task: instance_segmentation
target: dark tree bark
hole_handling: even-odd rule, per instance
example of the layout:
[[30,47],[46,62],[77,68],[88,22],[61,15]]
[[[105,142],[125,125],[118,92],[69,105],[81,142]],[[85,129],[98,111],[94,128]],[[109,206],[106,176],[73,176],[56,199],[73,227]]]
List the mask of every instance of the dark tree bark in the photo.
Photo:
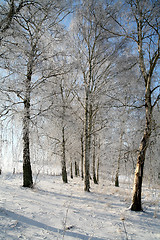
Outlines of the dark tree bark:
[[29,131],[30,119],[30,93],[31,89],[30,84],[31,86],[32,67],[32,62],[29,62],[28,66],[28,70],[26,82],[25,81],[26,92],[24,102],[24,108],[23,127],[23,186],[31,188],[33,186],[32,173],[30,161],[30,139],[29,135],[30,129]]
[[[119,178],[120,164],[121,157],[122,145],[123,130],[122,128],[121,131],[120,136],[120,140],[119,145],[120,143],[119,148],[119,154],[117,163],[117,167],[115,179],[115,186],[118,187],[119,187]],[[123,128],[123,123],[122,126]]]
[[95,140],[96,142],[95,137],[94,135],[93,146],[93,178],[94,184],[98,184],[96,174],[96,168],[95,164],[96,162],[96,145]]
[[78,174],[78,168],[76,160],[75,162],[75,175],[77,178]]
[[89,133],[89,90],[87,87],[86,92],[86,97],[85,114],[85,166],[84,164],[85,168],[85,177],[84,182],[85,180],[85,186],[84,190],[88,192],[90,192],[90,157],[89,140],[89,136],[90,138]]
[[100,161],[98,156],[97,167],[97,185],[99,182],[99,169]]
[[73,179],[73,172],[72,161],[71,164],[71,179]]
[[66,164],[65,149],[65,129],[63,125],[62,132],[62,179],[64,183],[68,183],[67,177]]
[[84,173],[83,168],[84,170],[84,152],[83,139],[83,135],[82,133],[81,140],[81,177],[83,181],[84,177]]
[[115,187],[119,187],[119,175],[117,170],[115,178]]

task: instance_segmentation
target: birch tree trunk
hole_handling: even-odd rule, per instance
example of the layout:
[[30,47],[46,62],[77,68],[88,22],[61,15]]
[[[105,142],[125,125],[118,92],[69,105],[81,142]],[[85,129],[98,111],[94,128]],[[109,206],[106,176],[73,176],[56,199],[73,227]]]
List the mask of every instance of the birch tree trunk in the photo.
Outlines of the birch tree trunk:
[[138,39],[137,43],[138,45],[139,61],[140,69],[142,73],[145,85],[145,116],[146,120],[144,134],[141,141],[139,148],[139,152],[138,154],[136,167],[134,181],[133,196],[132,201],[131,210],[136,211],[140,211],[142,210],[141,197],[142,188],[143,174],[144,165],[146,152],[148,146],[149,140],[151,133],[152,112],[151,97],[151,88],[150,90],[151,82],[151,78],[154,68],[154,66],[152,70],[152,65],[150,61],[150,69],[149,74],[147,74],[144,57],[143,48],[143,22],[142,9],[141,9],[139,0],[136,0],[137,7],[138,13],[138,17],[136,18],[137,28]]
[[119,187],[119,176],[120,162],[120,155],[118,158],[117,169],[115,179],[115,187]]
[[[122,144],[122,139],[124,132],[123,134],[123,129],[121,129],[120,139],[119,154],[117,163],[117,167],[115,179],[115,186],[118,187],[119,187],[119,177],[120,163],[121,158]],[[122,126],[123,128],[123,123]]]
[[71,167],[70,165],[71,171],[70,169],[71,173],[71,179],[73,179],[73,172],[72,161],[71,163]]
[[81,136],[81,177],[83,181],[84,177],[84,170],[83,172],[84,166],[84,151],[83,138],[83,133]]
[[96,168],[95,164],[96,160],[96,141],[95,136],[94,134],[93,147],[93,180],[95,184],[98,184],[96,174]]
[[75,176],[78,177],[78,166],[76,160],[75,163]]
[[63,125],[62,130],[62,179],[64,183],[67,183],[68,182],[67,178],[66,163],[65,148],[65,130]]
[[86,97],[85,114],[85,155],[84,153],[85,159],[85,176],[84,183],[85,181],[85,186],[84,190],[88,192],[90,191],[90,157],[89,140],[89,90],[87,87],[86,93]]
[[151,94],[150,87],[151,86],[146,87],[145,104],[146,123],[144,134],[141,141],[139,148],[139,152],[138,154],[136,167],[134,180],[134,184],[132,201],[131,210],[136,211],[142,211],[141,196],[142,190],[143,172],[145,159],[146,151],[148,147],[149,139],[151,135],[152,114],[151,98]]
[[63,84],[61,81],[60,87],[61,91],[62,105],[63,103],[62,110],[62,158],[61,162],[62,170],[62,179],[64,183],[68,183],[67,175],[66,166],[66,147],[65,132],[65,124],[64,122],[65,118],[65,114],[66,110],[64,92]]
[[30,99],[31,85],[32,67],[32,62],[29,62],[28,67],[27,73],[27,77],[25,83],[25,92],[24,107],[23,126],[23,186],[31,188],[33,186],[32,173],[30,159],[30,126],[29,128],[30,122]]
[[[156,104],[160,98],[160,93],[157,97],[155,101],[152,100],[152,95],[155,89],[160,88],[157,86],[151,90],[151,82],[155,80],[153,80],[153,74],[157,63],[160,56],[160,37],[158,25],[156,29],[154,25],[151,21],[153,21],[152,16],[146,20],[145,10],[143,13],[143,5],[140,0],[136,0],[136,7],[135,18],[137,26],[137,35],[138,39],[137,40],[139,59],[139,64],[142,75],[144,80],[145,88],[145,127],[144,132],[139,148],[139,152],[137,157],[137,161],[134,180],[133,197],[132,199],[131,210],[135,211],[139,211],[143,210],[142,208],[141,199],[142,185],[143,177],[143,173],[146,151],[147,150],[152,129],[152,115],[153,109]],[[149,55],[148,62],[146,62],[145,53],[145,48],[144,46],[146,41],[148,41]],[[145,29],[144,27],[146,23],[147,30],[150,31],[146,39],[144,38],[145,34]],[[152,48],[152,40],[154,43],[154,47]],[[150,5],[149,8],[150,10]],[[154,6],[153,9],[154,10]],[[151,50],[152,49],[152,53]],[[153,105],[152,102],[153,101]]]
[[97,175],[96,177],[97,181],[97,185],[99,182],[99,170],[100,160],[98,156],[97,167]]
[[100,161],[100,139],[99,137],[98,150],[98,154],[97,167],[97,177],[96,175],[97,181],[97,185],[99,182],[99,175]]

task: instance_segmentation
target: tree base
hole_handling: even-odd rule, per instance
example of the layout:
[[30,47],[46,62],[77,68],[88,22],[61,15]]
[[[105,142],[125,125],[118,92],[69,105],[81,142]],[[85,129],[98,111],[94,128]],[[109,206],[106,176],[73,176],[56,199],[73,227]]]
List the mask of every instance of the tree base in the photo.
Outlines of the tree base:
[[86,187],[85,186],[84,191],[89,192],[90,192],[90,188]]
[[63,184],[64,183],[68,183],[67,174],[67,172],[63,172],[62,175]]
[[138,204],[132,203],[130,207],[130,210],[133,211],[140,211],[138,212],[143,211],[142,206]]
[[116,173],[115,182],[115,187],[119,187],[119,179],[117,174]]
[[98,184],[98,182],[95,174],[94,173],[93,178],[94,184]]
[[23,187],[25,187],[32,188],[33,186],[32,173],[31,166],[28,162],[28,164],[24,164],[23,167]]
[[89,175],[85,180],[85,184],[84,191],[89,192],[90,192],[90,186]]

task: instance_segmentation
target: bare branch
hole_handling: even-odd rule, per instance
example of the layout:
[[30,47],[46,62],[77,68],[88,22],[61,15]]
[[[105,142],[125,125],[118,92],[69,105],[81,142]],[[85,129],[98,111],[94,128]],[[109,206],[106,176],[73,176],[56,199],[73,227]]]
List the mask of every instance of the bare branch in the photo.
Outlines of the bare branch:
[[151,94],[158,88],[160,88],[160,85],[157,86],[151,90]]
[[153,105],[152,104],[152,109],[153,109],[160,99],[160,94],[159,94],[156,99]]

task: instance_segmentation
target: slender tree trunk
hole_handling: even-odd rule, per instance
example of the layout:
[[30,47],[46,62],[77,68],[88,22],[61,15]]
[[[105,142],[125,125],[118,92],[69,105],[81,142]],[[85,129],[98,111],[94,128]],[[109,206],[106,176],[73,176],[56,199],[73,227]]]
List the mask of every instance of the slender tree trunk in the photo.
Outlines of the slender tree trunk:
[[31,82],[32,70],[32,66],[30,63],[28,66],[28,70],[26,82],[25,81],[26,92],[24,102],[24,107],[23,126],[23,186],[31,188],[33,186],[32,173],[30,159],[30,135],[29,137],[30,129],[29,127],[30,123],[30,96],[31,86],[30,88]]
[[115,179],[115,186],[118,187],[119,187],[119,177],[120,163],[120,153],[119,153],[117,165],[117,167]]
[[80,176],[79,165],[79,163],[77,163],[77,176]]
[[99,175],[100,161],[100,140],[99,138],[98,149],[98,155],[97,168],[97,185],[99,182]]
[[92,70],[91,53],[89,49],[89,72],[88,81],[86,85],[86,89],[85,110],[85,188],[84,190],[88,192],[90,191],[90,157],[91,143],[91,139],[92,121],[92,106],[90,97],[90,90],[92,79]]
[[120,163],[121,158],[122,144],[123,130],[124,129],[121,130],[120,139],[119,154],[117,163],[117,167],[115,179],[115,186],[118,187],[119,187],[119,177]]
[[85,176],[84,183],[85,181],[85,186],[84,190],[88,192],[90,191],[90,158],[89,160],[90,156],[89,141],[89,90],[87,87],[86,94],[86,98],[85,115],[85,163],[84,168],[85,166]]
[[95,164],[96,160],[96,146],[94,145],[96,145],[95,141],[95,137],[94,135],[93,146],[93,180],[95,184],[98,184],[96,176],[96,168]]
[[115,179],[115,187],[119,187],[119,169],[117,168]]
[[99,182],[99,170],[100,160],[98,156],[97,167],[97,185]]
[[62,130],[62,179],[64,183],[67,183],[68,182],[67,177],[66,164],[65,149],[65,130],[63,125]]
[[72,161],[71,164],[71,179],[73,179],[73,172]]
[[75,175],[77,178],[78,174],[78,168],[76,160],[75,162]]
[[142,190],[143,172],[145,159],[146,151],[148,147],[149,139],[151,135],[152,114],[151,98],[151,95],[150,86],[148,85],[146,86],[145,103],[146,120],[146,124],[144,134],[140,144],[139,151],[137,159],[137,163],[135,172],[134,183],[133,193],[132,202],[130,209],[134,211],[142,211],[141,196]]
[[83,172],[84,166],[84,150],[83,139],[83,135],[82,133],[81,140],[81,177],[83,181],[84,177],[84,170]]

